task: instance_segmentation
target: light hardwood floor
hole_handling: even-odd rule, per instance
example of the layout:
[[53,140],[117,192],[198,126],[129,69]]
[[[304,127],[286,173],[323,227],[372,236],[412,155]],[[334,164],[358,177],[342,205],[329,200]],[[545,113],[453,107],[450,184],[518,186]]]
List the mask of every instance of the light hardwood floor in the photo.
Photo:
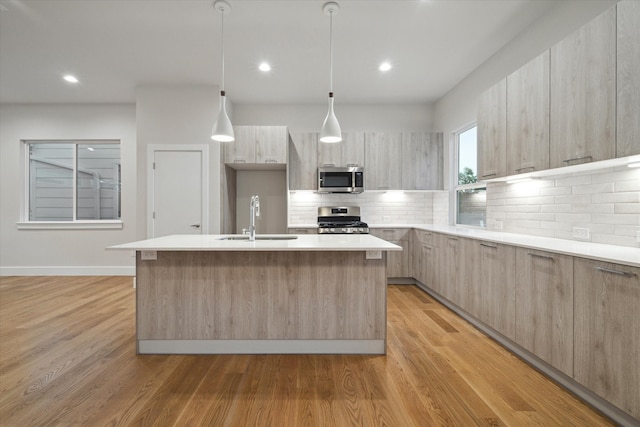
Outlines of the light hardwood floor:
[[175,426],[451,426],[499,425],[580,426],[612,425],[607,421],[412,285],[395,285],[388,288],[388,354],[384,356],[336,355],[136,356],[135,350],[134,290],[129,277],[4,277],[0,279],[0,426],[121,426],[134,425]]

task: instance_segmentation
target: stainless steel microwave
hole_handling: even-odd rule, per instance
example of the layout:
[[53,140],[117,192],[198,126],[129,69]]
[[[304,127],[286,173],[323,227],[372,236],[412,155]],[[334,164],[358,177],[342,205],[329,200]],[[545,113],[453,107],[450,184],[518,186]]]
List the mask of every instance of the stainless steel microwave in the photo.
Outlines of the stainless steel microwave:
[[362,193],[364,190],[364,171],[362,167],[320,167],[318,170],[318,192],[323,193]]

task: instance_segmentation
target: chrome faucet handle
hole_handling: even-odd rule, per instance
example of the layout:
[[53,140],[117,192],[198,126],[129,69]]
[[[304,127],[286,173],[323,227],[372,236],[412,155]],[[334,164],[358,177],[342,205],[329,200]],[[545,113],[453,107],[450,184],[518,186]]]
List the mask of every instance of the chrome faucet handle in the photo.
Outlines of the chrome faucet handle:
[[256,196],[256,202],[255,206],[256,210],[256,217],[260,217],[260,203],[259,198],[260,197]]
[[248,235],[249,233],[249,229],[243,228],[242,230],[242,234],[244,235]]

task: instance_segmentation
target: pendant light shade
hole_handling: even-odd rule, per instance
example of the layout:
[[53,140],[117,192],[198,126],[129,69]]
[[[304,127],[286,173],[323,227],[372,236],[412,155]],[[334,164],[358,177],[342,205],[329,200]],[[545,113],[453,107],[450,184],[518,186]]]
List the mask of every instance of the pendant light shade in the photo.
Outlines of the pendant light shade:
[[324,13],[330,15],[330,73],[329,77],[330,83],[328,112],[321,129],[320,136],[320,141],[324,143],[336,143],[342,141],[342,135],[340,126],[334,112],[334,96],[332,87],[333,85],[333,47],[332,24],[332,17],[339,12],[339,5],[335,2],[328,2],[323,7]]
[[226,93],[224,89],[224,78],[225,74],[224,59],[224,17],[225,13],[230,13],[231,7],[225,0],[216,0],[213,5],[216,10],[221,14],[221,39],[222,43],[221,56],[221,64],[222,68],[221,79],[220,106],[218,116],[213,126],[212,131],[211,139],[221,142],[231,142],[235,140],[234,130],[231,122],[228,116],[226,108]]

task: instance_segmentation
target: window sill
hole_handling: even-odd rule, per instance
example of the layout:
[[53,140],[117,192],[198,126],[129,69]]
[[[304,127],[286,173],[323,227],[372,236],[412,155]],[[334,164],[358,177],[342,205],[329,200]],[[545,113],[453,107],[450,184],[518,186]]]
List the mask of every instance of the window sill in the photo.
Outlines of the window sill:
[[93,221],[89,220],[87,221],[40,221],[18,222],[17,225],[17,230],[27,230],[62,229],[66,230],[75,229],[123,229],[123,222],[120,220],[107,220]]

